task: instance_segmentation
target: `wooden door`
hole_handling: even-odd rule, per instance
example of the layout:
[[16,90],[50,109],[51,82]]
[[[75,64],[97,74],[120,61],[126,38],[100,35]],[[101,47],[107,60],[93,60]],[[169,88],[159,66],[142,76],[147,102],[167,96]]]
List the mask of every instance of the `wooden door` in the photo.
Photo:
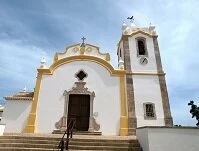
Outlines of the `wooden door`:
[[77,95],[71,94],[70,96],[69,94],[69,98],[68,113],[68,123],[69,123],[71,119],[76,119],[76,123],[74,129],[78,131],[88,131],[89,125],[90,109],[90,96],[88,95]]

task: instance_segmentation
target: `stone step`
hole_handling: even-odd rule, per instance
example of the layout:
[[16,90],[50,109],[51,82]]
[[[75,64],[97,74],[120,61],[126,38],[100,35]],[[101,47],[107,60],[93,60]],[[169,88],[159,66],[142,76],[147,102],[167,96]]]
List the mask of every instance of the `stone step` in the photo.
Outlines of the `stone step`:
[[[72,133],[75,135],[102,135],[102,132],[95,132],[81,131],[77,131]],[[63,136],[64,132],[59,130],[55,130],[54,129],[53,134],[62,134]]]
[[37,148],[28,148],[14,147],[16,148],[10,147],[2,147],[1,146],[0,151],[61,151],[57,149],[51,149]]
[[[10,147],[3,147],[5,148],[0,148],[0,151],[59,151],[61,150],[51,149],[46,149],[32,148],[14,148],[14,149]],[[67,150],[70,151],[96,151],[94,150],[80,150],[74,149],[75,150],[71,149]],[[112,151],[110,150],[102,150],[105,151]]]
[[[74,137],[70,140],[69,145],[69,150],[89,150],[89,151],[94,150],[98,150],[117,151],[142,151],[142,149],[136,137],[131,137],[109,136],[87,136],[74,135]],[[16,151],[14,150],[19,151],[17,150],[23,151],[30,150],[36,151],[34,150],[43,151],[58,151],[57,147],[61,139],[62,135],[43,135],[33,134],[29,135],[25,134],[19,134],[17,135],[8,135],[0,136],[0,151]]]
[[[101,139],[100,137],[98,138],[94,138],[96,139],[90,138],[74,138],[70,139],[70,141],[85,142],[98,142],[113,143],[138,143],[138,140],[134,139],[125,140],[111,139],[112,138],[108,139]],[[19,136],[0,136],[0,141],[5,140],[20,140],[35,141],[49,141],[58,142],[62,139],[61,138],[41,137],[35,137]]]
[[69,149],[75,149],[79,150],[77,149],[81,150],[79,149],[84,150],[105,150],[120,151],[142,151],[142,148],[140,147],[132,147],[132,148],[127,146],[125,147],[111,146],[81,146],[71,145],[70,144]]
[[[104,142],[86,142],[76,141],[70,140],[69,143],[70,145],[74,145],[89,146],[124,146],[135,147],[139,147],[139,143],[134,143],[118,142],[120,143],[116,142],[108,142],[110,143]],[[21,139],[17,140],[5,139],[6,140],[1,140],[0,142],[0,146],[4,146],[6,144],[33,144],[46,146],[47,145],[51,146],[53,145],[57,145],[58,147],[59,141],[55,141],[41,140],[26,140],[22,139],[21,141]]]
[[[88,148],[77,147],[73,147],[75,148],[71,147],[70,146],[69,151],[72,150],[70,151],[75,151],[79,150],[83,151],[87,150],[88,151],[94,150],[92,151],[96,150],[100,150],[113,151],[117,150],[115,151],[141,151],[143,150],[139,147],[135,148],[128,149],[130,148],[110,148],[112,147],[108,148],[107,147],[105,148],[101,148],[94,146],[92,146]],[[1,146],[0,151],[60,151],[60,149],[58,149],[52,148],[53,149],[46,148],[48,149],[44,148],[33,148],[17,147],[2,147]]]

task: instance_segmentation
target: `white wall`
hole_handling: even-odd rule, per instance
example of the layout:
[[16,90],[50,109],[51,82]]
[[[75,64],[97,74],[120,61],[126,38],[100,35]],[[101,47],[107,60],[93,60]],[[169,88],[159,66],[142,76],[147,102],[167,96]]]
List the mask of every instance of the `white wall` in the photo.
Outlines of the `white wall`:
[[[137,127],[148,126],[164,126],[164,116],[163,109],[161,92],[160,88],[159,79],[157,75],[132,75],[134,90],[135,108],[137,120]],[[131,69],[133,73],[139,72],[146,73],[157,73],[157,67],[154,49],[153,38],[149,37],[140,33],[128,38],[129,40],[129,46],[131,62]],[[147,51],[148,56],[144,56],[148,59],[148,63],[145,65],[141,64],[140,61],[141,56],[138,57],[137,53],[137,49],[136,38],[138,38],[139,37],[143,37],[146,39]],[[143,104],[145,103],[149,103],[149,102],[155,104],[155,108],[157,120],[145,120],[144,117],[144,109]]]
[[4,111],[0,111],[0,120],[1,120],[3,112]]
[[1,124],[0,122],[0,136],[2,136],[4,132],[5,126],[5,124]]
[[81,69],[85,71],[89,77],[85,78],[86,86],[90,92],[94,91],[96,96],[94,99],[94,111],[99,113],[98,119],[100,124],[103,135],[118,135],[120,126],[120,92],[119,77],[112,77],[107,69],[101,65],[94,62],[86,61],[78,61],[65,64],[59,67],[54,71],[53,75],[47,75],[43,76],[40,89],[38,105],[37,116],[37,128],[38,132],[43,133],[51,133],[55,127],[55,123],[63,116],[64,108],[64,102],[65,100],[63,94],[64,90],[70,91],[75,82],[79,81],[75,78],[75,74]]
[[[199,149],[199,128],[139,128],[141,129],[137,129],[137,137],[143,149],[143,151],[188,151],[198,151]],[[148,143],[148,144],[146,143],[147,141]]]
[[[135,104],[135,108],[137,120],[137,127],[148,126],[164,126],[164,116],[163,109],[162,100],[159,82],[158,76],[146,75],[133,75],[134,94]],[[146,102],[150,102],[155,104],[155,108],[157,120],[145,120],[144,117],[144,110],[143,103],[148,103]]]
[[[132,72],[145,72],[143,71],[152,72],[157,72],[157,67],[155,55],[154,50],[153,40],[152,38],[142,34],[138,34],[132,37],[129,37],[129,47],[131,59],[131,68]],[[142,58],[137,56],[136,39],[138,37],[142,37],[146,38],[146,42],[148,54],[147,60],[148,58],[148,63],[145,65],[140,64],[140,58]]]
[[31,108],[32,101],[28,100],[7,100],[5,104],[5,106],[2,118],[2,123],[4,123],[6,124],[5,128],[5,132],[22,132],[24,129],[26,125],[27,119],[29,115]]

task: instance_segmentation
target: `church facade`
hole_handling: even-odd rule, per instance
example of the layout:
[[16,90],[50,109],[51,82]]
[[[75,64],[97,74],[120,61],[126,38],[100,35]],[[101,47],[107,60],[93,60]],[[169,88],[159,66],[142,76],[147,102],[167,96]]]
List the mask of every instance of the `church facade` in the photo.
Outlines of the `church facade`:
[[45,60],[41,61],[41,66],[37,69],[38,73],[34,92],[20,92],[12,96],[7,96],[3,98],[7,99],[3,116],[3,121],[6,125],[5,132],[45,133],[51,133],[54,131],[64,131],[71,120],[75,120],[75,128],[77,131],[100,132],[104,135],[135,135],[136,127],[151,126],[173,126],[165,79],[165,74],[162,67],[156,32],[155,27],[151,25],[146,28],[138,28],[133,23],[130,27],[123,23],[122,31],[122,35],[118,45],[117,53],[118,57],[118,67],[116,68],[110,64],[110,55],[107,53],[102,53],[99,47],[89,44],[77,44],[67,47],[65,51],[60,53],[55,54],[53,63],[49,68],[45,64]]

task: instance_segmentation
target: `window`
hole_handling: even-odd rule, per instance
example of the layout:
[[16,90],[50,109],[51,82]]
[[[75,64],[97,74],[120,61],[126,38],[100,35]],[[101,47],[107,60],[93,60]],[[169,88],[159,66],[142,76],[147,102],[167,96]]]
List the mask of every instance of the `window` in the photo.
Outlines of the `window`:
[[86,79],[87,75],[83,70],[81,70],[75,74],[75,76],[79,81],[83,81],[85,77]]
[[145,111],[144,115],[145,119],[156,119],[155,108],[155,104],[153,103],[144,103],[144,113]]
[[121,48],[119,52],[119,57],[122,57]]
[[146,43],[146,39],[142,37],[140,37],[136,39],[137,47],[137,52],[138,56],[148,55],[147,54],[147,50]]

